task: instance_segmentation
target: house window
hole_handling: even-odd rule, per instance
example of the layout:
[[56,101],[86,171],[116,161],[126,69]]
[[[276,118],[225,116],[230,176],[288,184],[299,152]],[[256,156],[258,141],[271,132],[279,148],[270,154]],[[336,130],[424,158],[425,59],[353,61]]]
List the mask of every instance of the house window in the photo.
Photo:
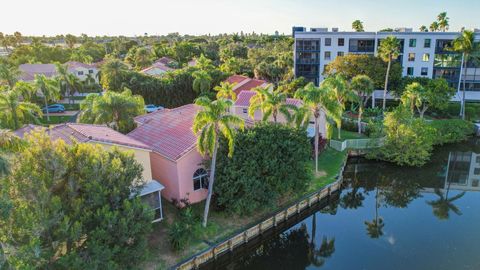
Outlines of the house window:
[[344,52],[340,51],[338,53],[337,51],[337,56],[344,56]]
[[89,74],[93,74],[93,70],[91,68],[89,71]]
[[325,38],[325,46],[331,46],[331,38]]
[[409,53],[408,56],[408,61],[415,61],[415,53]]
[[430,48],[431,46],[431,39],[425,39],[424,42],[424,48]]
[[344,38],[339,38],[338,41],[338,46],[344,46],[345,42]]
[[476,156],[476,163],[480,163],[480,156]]
[[427,76],[428,74],[428,68],[426,67],[422,67],[421,70],[421,76]]
[[160,192],[156,191],[156,192],[149,193],[141,196],[140,198],[143,203],[147,205],[151,208],[151,211],[154,211],[154,221],[156,221],[162,218],[161,201],[160,196]]
[[326,60],[330,60],[331,58],[331,52],[329,51],[325,51],[324,58]]
[[422,59],[424,62],[428,62],[430,58],[430,54],[428,53],[424,53]]
[[475,168],[474,171],[475,176],[476,175],[480,175],[480,168]]
[[197,170],[196,170],[193,176],[193,183],[194,191],[202,188],[204,189],[208,189],[208,174],[206,170],[202,168],[201,168]]
[[407,67],[407,75],[412,76],[413,76],[414,72],[414,68],[412,67]]
[[248,113],[248,109],[247,108],[243,108],[242,111],[245,115],[246,114]]
[[409,39],[409,47],[416,47],[416,39]]
[[77,75],[78,74],[79,75],[83,75],[85,73],[82,71],[78,71]]

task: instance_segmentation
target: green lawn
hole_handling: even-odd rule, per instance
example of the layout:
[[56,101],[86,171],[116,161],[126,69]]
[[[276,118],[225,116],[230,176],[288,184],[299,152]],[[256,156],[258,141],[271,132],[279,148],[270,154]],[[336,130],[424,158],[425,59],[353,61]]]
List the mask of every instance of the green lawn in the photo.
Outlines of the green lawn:
[[[347,156],[347,151],[341,152],[337,151],[333,148],[327,147],[319,156],[318,163],[319,173],[316,175],[314,171],[314,178],[310,185],[308,191],[311,192],[315,191],[329,184],[334,182],[337,175]],[[314,162],[312,162],[312,169],[315,170],[314,166]]]
[[[359,134],[356,132],[341,130],[340,135],[341,133],[341,137],[340,141],[343,141],[349,139],[360,139],[367,138],[367,136],[363,134]],[[333,131],[332,138],[334,140],[339,140],[338,137],[338,131],[335,127]]]
[[62,123],[69,122],[72,117],[73,116],[68,116],[60,115],[62,116],[56,115],[50,115],[50,121],[48,121],[46,116],[44,116],[40,119],[40,123],[45,126]]

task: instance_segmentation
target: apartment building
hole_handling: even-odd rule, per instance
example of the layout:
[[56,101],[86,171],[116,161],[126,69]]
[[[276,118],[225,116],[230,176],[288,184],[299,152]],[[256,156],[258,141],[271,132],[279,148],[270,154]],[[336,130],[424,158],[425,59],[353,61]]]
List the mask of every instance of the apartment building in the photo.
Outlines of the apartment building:
[[[403,76],[435,78],[441,77],[446,79],[452,87],[457,88],[460,74],[461,55],[447,49],[460,32],[414,32],[410,29],[406,28],[397,29],[393,32],[341,32],[336,28],[332,28],[330,32],[328,28],[311,28],[309,32],[303,27],[293,27],[293,35],[295,40],[294,51],[294,59],[295,75],[298,77],[302,76],[318,85],[324,78],[323,73],[327,64],[334,61],[336,57],[348,54],[358,54],[377,55],[378,47],[382,39],[392,35],[398,38],[400,42],[400,56],[397,60],[403,68]],[[466,89],[472,93],[478,91],[473,95],[466,95],[472,99],[480,100],[480,66],[469,62],[466,69],[462,73],[466,78]],[[476,28],[477,35],[476,40],[480,42],[480,32]]]

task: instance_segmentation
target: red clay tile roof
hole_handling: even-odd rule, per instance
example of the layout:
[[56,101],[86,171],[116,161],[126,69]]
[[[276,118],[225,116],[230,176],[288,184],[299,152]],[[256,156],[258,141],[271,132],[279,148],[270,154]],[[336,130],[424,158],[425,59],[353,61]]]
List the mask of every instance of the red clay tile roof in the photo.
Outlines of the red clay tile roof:
[[263,80],[253,79],[250,78],[242,75],[233,75],[228,78],[224,81],[234,84],[235,84],[233,91],[238,95],[241,91],[246,91],[251,90],[256,87],[263,86],[267,86],[268,82]]
[[139,141],[120,133],[104,125],[97,125],[73,123],[66,123],[53,126],[48,128],[32,125],[28,125],[16,131],[17,136],[21,137],[35,129],[45,129],[49,135],[53,140],[62,139],[68,144],[72,144],[74,141],[81,142],[93,142],[115,144],[130,147],[145,149],[150,150],[148,146]]
[[[250,99],[257,93],[253,91],[242,91],[237,97],[237,99],[234,105],[235,106],[244,107],[248,107],[250,104]],[[302,105],[302,101],[297,99],[289,98],[287,98],[286,103],[287,104],[293,105],[297,107],[301,106]]]
[[235,83],[239,83],[247,79],[249,79],[248,77],[241,75],[233,75],[231,76],[224,81],[228,82],[232,84]]
[[162,65],[167,65],[172,62],[174,62],[174,60],[168,57],[162,57],[158,59],[154,62],[154,64],[159,63],[164,64]]
[[201,107],[193,104],[189,104],[173,109],[167,109],[136,117],[135,120],[139,125],[136,129],[126,135],[144,143],[152,148],[152,150],[173,161],[177,160],[196,146],[197,138],[192,130],[193,119]]

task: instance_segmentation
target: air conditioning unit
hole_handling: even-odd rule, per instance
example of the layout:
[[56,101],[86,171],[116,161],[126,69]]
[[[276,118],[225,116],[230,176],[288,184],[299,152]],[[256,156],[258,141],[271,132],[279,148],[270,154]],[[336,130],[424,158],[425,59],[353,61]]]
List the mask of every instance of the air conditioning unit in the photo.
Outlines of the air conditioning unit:
[[332,32],[338,32],[339,30],[339,28],[338,27],[334,27],[333,29],[332,27]]
[[313,32],[328,32],[328,28],[310,28],[310,31]]

